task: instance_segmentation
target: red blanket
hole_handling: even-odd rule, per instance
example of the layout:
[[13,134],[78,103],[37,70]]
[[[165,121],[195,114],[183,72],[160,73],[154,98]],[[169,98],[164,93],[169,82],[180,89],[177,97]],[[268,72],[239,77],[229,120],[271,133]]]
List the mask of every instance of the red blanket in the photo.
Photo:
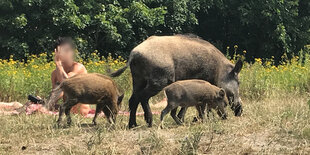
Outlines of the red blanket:
[[[23,107],[19,107],[19,109],[12,110],[12,108],[10,105],[6,104],[0,104],[0,114],[9,115],[16,115],[21,113],[24,112],[19,110],[22,108],[24,108],[27,115],[36,114],[34,113],[39,113],[52,115],[56,115],[59,113],[55,111],[50,111],[45,108],[45,107],[40,104],[25,103],[25,108]],[[88,114],[83,117],[94,117],[95,113],[95,109],[91,109],[88,113]],[[122,115],[129,116],[130,113],[126,111],[119,111],[119,113],[117,114]],[[139,112],[135,115],[142,115],[145,113],[141,112]],[[104,116],[104,113],[101,112],[99,115],[100,116]],[[160,112],[153,112],[153,114],[160,114]]]

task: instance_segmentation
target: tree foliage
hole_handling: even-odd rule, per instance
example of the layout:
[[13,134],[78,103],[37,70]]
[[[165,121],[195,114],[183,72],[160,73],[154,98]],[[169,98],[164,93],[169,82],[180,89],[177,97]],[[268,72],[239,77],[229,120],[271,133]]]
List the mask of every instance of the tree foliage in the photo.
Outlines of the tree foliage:
[[284,52],[289,53],[300,50],[305,45],[310,43],[310,0],[233,0],[235,1],[227,0],[1,0],[0,5],[0,57],[7,57],[12,54],[22,59],[27,54],[34,54],[53,51],[52,46],[54,40],[59,36],[70,36],[74,38],[78,46],[79,51],[86,54],[97,50],[102,54],[113,53],[120,55],[128,55],[131,49],[148,37],[152,35],[169,35],[179,33],[193,33],[213,43],[221,50],[225,52],[227,46],[239,45],[239,48],[247,50],[249,57],[269,57],[273,56],[277,57],[281,56]]

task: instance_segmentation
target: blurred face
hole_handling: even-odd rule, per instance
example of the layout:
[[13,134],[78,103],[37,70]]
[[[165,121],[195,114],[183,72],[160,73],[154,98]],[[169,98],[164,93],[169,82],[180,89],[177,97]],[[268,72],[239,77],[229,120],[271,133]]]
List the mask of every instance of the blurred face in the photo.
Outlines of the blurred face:
[[64,63],[70,64],[71,63],[74,61],[74,48],[69,44],[64,44],[60,45],[61,50],[60,51],[61,62],[62,61]]

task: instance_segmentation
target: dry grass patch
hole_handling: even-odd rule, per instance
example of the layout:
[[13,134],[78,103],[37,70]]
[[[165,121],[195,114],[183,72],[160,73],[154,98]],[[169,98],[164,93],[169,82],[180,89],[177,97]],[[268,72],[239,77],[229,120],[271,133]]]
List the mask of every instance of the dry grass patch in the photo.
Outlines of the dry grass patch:
[[[0,116],[0,122],[1,126],[0,133],[0,154],[307,154],[310,150],[310,114],[306,96],[291,95],[285,97],[255,101],[244,100],[244,113],[242,117],[234,117],[232,111],[228,109],[229,117],[226,121],[220,120],[217,115],[212,116],[204,123],[192,123],[191,121],[196,114],[195,108],[190,109],[186,116],[186,122],[181,126],[177,126],[170,116],[165,118],[165,129],[159,129],[159,115],[154,115],[154,128],[147,128],[142,116],[138,116],[138,122],[141,126],[131,130],[126,129],[128,118],[127,116],[118,116],[116,125],[112,126],[103,118],[99,118],[97,126],[91,126],[91,118],[83,118],[79,116],[73,116],[73,126],[66,128],[56,128],[56,116],[50,116],[37,114],[29,116],[24,115],[14,116]],[[152,110],[157,112],[163,108],[157,107]]]

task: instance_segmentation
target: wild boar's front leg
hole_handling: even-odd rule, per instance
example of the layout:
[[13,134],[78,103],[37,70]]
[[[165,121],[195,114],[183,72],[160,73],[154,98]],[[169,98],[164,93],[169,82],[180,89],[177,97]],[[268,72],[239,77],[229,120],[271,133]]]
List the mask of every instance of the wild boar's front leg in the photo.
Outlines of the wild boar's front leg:
[[218,106],[217,108],[217,112],[218,116],[222,118],[223,120],[227,119],[227,115],[225,110],[223,106]]
[[78,103],[79,102],[75,99],[68,99],[66,103],[65,102],[66,106],[65,104],[65,110],[64,108],[67,119],[67,124],[70,125],[71,125],[72,119],[71,121],[70,111],[72,107]]
[[108,106],[103,106],[103,108],[102,108],[105,115],[107,119],[110,124],[114,124],[116,121],[116,114],[114,114]]
[[93,124],[96,125],[97,125],[96,120],[98,113],[100,113],[100,110],[101,112],[103,105],[102,107],[102,103],[101,105],[100,103],[96,105],[96,109],[94,118],[93,119]]
[[198,109],[199,117],[202,121],[203,122],[204,122],[204,118],[205,112],[206,104],[201,104],[203,105],[197,105],[196,107],[197,111]]
[[63,116],[64,109],[63,104],[61,107],[60,105],[59,113],[59,117],[57,121],[57,125],[59,126],[62,120],[62,116]]
[[131,128],[135,127],[137,126],[136,119],[136,113],[139,102],[136,97],[136,95],[137,94],[133,93],[129,100],[129,105],[130,115],[128,127]]

